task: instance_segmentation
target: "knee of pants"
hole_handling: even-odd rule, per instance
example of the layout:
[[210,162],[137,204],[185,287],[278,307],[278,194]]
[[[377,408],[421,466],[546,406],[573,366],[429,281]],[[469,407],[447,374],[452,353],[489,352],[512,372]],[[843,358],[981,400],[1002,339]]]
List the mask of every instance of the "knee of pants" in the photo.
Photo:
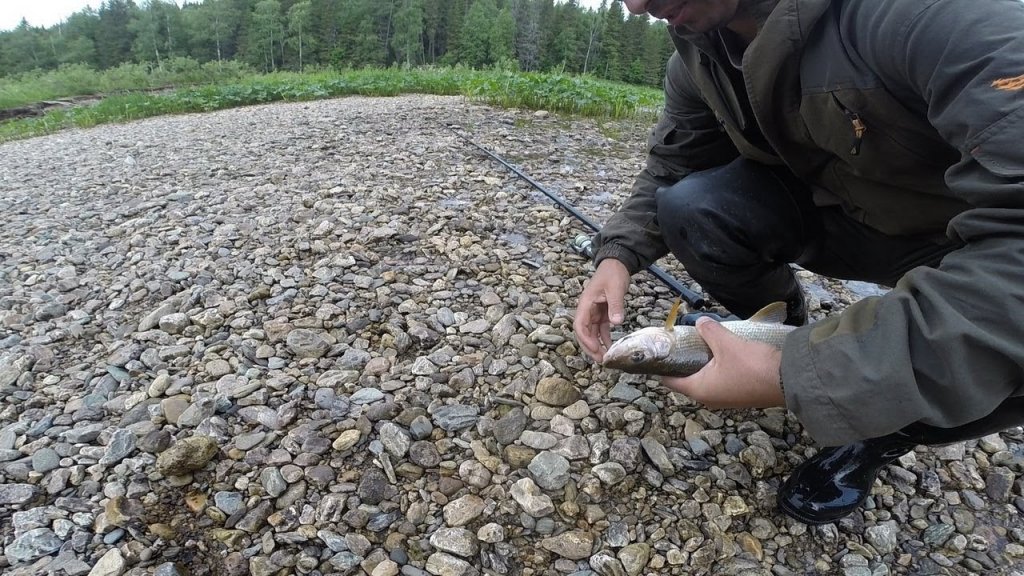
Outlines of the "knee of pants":
[[672,186],[660,189],[656,194],[658,223],[667,246],[679,258],[683,254],[691,254],[700,260],[725,264],[742,265],[795,258],[800,252],[800,223],[797,215],[790,213],[788,202],[771,202],[772,190],[750,189],[727,178],[722,183],[711,174],[698,173],[685,178]]

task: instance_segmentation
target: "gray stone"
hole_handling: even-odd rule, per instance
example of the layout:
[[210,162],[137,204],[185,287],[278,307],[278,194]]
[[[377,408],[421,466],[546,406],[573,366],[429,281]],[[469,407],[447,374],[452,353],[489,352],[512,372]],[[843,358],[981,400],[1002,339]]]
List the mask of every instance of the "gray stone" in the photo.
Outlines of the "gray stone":
[[243,497],[241,493],[232,491],[220,491],[214,494],[215,505],[223,512],[227,515],[230,516],[244,509],[245,507]]
[[520,440],[523,445],[539,450],[547,450],[552,448],[557,445],[558,439],[552,434],[530,430],[524,430],[520,436]]
[[590,532],[579,530],[571,530],[553,537],[543,539],[540,543],[540,546],[562,557],[574,560],[580,560],[590,557],[594,542],[594,537]]
[[176,420],[176,425],[181,428],[195,428],[205,420],[213,416],[216,411],[216,406],[214,398],[204,398],[192,404],[179,415]]
[[353,393],[349,399],[352,404],[363,405],[374,403],[384,399],[385,395],[381,390],[374,388],[364,388]]
[[612,461],[619,462],[627,472],[635,471],[638,467],[642,459],[641,440],[633,437],[621,437],[612,442],[609,454]]
[[929,546],[941,546],[956,530],[955,526],[948,524],[934,524],[927,527],[922,534],[922,541]]
[[395,493],[395,489],[389,482],[386,475],[380,470],[375,467],[371,467],[362,474],[357,490],[358,497],[365,503],[372,504],[377,504],[388,498]]
[[537,454],[533,459],[528,467],[535,481],[543,490],[557,490],[563,488],[570,479],[570,465],[568,459],[548,451]]
[[472,494],[468,494],[446,504],[443,509],[443,517],[448,526],[453,527],[459,527],[467,525],[477,518],[483,513],[485,506],[485,502],[478,496]]
[[626,576],[626,573],[620,561],[607,551],[601,551],[589,558],[589,565],[599,576]]
[[430,437],[433,431],[433,426],[430,419],[422,415],[418,415],[412,420],[409,426],[412,437],[416,440],[424,440]]
[[624,480],[626,476],[626,471],[622,465],[616,462],[607,462],[594,466],[591,470],[592,474],[602,482],[607,485],[614,485]]
[[437,426],[447,431],[457,431],[475,425],[479,417],[479,407],[473,406],[458,404],[440,406],[432,414],[433,419]]
[[320,334],[307,329],[294,329],[286,336],[286,343],[288,347],[294,355],[300,358],[321,358],[330,350],[331,346]]
[[276,498],[282,495],[288,487],[288,484],[279,468],[275,467],[267,467],[260,474],[260,480],[266,493],[270,496]]
[[154,570],[153,576],[188,576],[188,571],[173,562],[166,562],[160,565]]
[[96,440],[105,427],[105,425],[99,423],[93,424],[86,423],[66,431],[63,433],[64,439],[73,444],[84,443],[90,443]]
[[343,551],[331,557],[328,562],[329,562],[331,566],[342,573],[347,573],[357,567],[363,561],[362,557],[347,551]]
[[642,396],[642,392],[625,382],[619,381],[609,393],[609,397],[615,400],[630,402]]
[[994,502],[1008,502],[1015,479],[1014,473],[1008,468],[999,466],[990,469],[986,478],[986,493]]
[[409,450],[409,457],[410,461],[417,465],[428,469],[437,467],[441,463],[442,459],[440,454],[433,443],[426,441],[419,441],[412,444]]
[[380,440],[386,450],[390,454],[396,458],[404,458],[410,448],[411,438],[408,432],[398,425],[392,422],[385,422],[381,427],[379,432]]
[[541,491],[531,478],[522,478],[513,484],[510,490],[510,494],[512,497],[526,513],[535,518],[539,518],[553,513],[555,509],[551,498],[541,492]]
[[425,567],[428,572],[437,576],[464,576],[477,573],[469,563],[461,559],[443,552],[436,552],[428,557]]
[[641,440],[641,445],[644,451],[652,462],[664,476],[670,476],[675,473],[675,469],[668,456],[668,452],[662,444],[652,437],[646,437]]
[[36,496],[37,487],[27,484],[0,484],[0,505],[18,505],[26,503],[30,501]]
[[645,567],[650,560],[652,552],[651,546],[646,543],[634,543],[626,546],[619,551],[618,558],[621,562],[628,576],[638,576],[643,573]]
[[479,551],[479,545],[476,536],[470,531],[463,528],[439,528],[429,539],[431,545],[438,550],[458,555],[464,557],[472,557]]
[[889,521],[867,528],[865,532],[865,539],[881,554],[888,554],[894,552],[898,544],[899,526],[895,521]]
[[28,531],[13,540],[3,551],[11,563],[30,561],[40,557],[54,553],[63,545],[63,541],[49,528],[37,528]]
[[184,314],[179,312],[166,315],[159,319],[158,324],[160,329],[169,334],[179,334],[185,330],[190,324],[189,318]]
[[100,465],[109,466],[116,464],[136,450],[136,437],[134,433],[127,429],[119,428],[114,431],[107,445],[105,453],[99,462]]
[[121,576],[124,572],[126,568],[126,562],[118,548],[111,548],[100,559],[89,573],[89,576]]
[[504,445],[511,444],[518,439],[528,425],[528,418],[521,408],[514,408],[494,423],[492,430],[492,434],[498,443]]
[[38,450],[32,454],[32,466],[34,471],[38,473],[44,474],[57,468],[60,466],[60,456],[51,448],[47,447]]

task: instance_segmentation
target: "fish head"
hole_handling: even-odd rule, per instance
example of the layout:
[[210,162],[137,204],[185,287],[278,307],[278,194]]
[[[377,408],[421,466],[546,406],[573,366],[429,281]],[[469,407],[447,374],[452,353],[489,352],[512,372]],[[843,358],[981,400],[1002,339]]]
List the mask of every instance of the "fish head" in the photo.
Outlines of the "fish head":
[[602,364],[606,367],[620,369],[629,372],[642,372],[645,367],[658,365],[670,355],[675,339],[673,331],[659,327],[650,327],[632,333],[613,343],[605,353]]

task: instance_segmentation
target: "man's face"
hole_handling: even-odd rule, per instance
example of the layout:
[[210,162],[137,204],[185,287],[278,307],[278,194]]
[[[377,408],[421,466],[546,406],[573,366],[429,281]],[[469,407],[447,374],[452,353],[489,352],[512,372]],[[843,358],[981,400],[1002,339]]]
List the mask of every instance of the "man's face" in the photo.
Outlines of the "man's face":
[[657,18],[665,20],[672,26],[682,27],[691,31],[701,33],[725,27],[736,15],[740,0],[622,0],[630,12],[634,14],[642,14],[647,13]]

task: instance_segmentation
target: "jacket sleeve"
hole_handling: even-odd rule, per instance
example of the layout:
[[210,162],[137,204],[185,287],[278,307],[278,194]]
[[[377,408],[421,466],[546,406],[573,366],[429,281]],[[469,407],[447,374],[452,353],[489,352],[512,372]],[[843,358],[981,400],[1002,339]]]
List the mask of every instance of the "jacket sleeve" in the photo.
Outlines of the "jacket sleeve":
[[638,175],[630,195],[597,235],[596,244],[595,265],[607,258],[614,258],[623,262],[631,273],[639,272],[669,252],[662,238],[657,220],[655,194],[658,188],[674,184],[691,172],[725,164],[738,155],[731,141],[722,129],[715,115],[703,100],[678,53],[674,53],[667,66],[665,85],[665,107],[648,140],[649,153],[644,170]]
[[835,445],[894,432],[915,421],[947,429],[983,418],[1007,399],[1024,393],[1024,190],[1024,3],[1017,0],[904,0],[885,3],[865,25],[864,58],[888,88],[915,95],[942,137],[961,152],[961,160],[945,172],[948,189],[971,206],[948,223],[947,234],[962,247],[946,256],[938,267],[913,269],[885,296],[859,301],[839,315],[792,332],[784,345],[782,372],[788,404],[818,443]]

